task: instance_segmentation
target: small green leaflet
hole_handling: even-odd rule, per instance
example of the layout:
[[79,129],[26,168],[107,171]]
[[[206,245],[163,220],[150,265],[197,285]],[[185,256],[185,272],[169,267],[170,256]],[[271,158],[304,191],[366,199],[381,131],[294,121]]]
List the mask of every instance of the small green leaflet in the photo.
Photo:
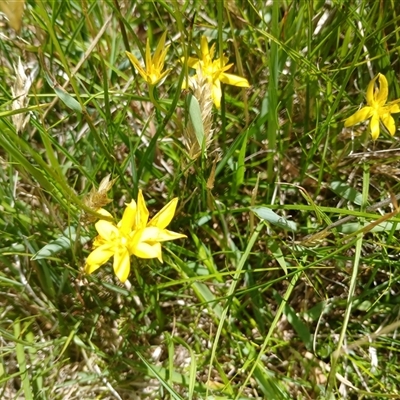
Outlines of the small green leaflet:
[[52,77],[47,73],[44,74],[44,75],[47,82],[53,89],[55,92],[58,98],[69,108],[76,112],[81,114],[83,110],[79,102],[68,93],[57,83],[53,77]]
[[69,108],[76,112],[81,114],[82,110],[81,106],[78,101],[74,99],[71,95],[62,89],[54,86],[54,90],[56,94],[65,105]]
[[[64,250],[70,249],[75,243],[77,239],[76,228],[72,226],[65,229],[62,235],[57,238],[46,245],[35,254],[33,255],[32,260],[37,260],[42,259],[49,258],[60,252]],[[86,244],[92,238],[87,236],[79,236],[79,240],[82,245]]]
[[362,194],[355,189],[351,187],[347,184],[343,182],[337,181],[333,181],[330,185],[331,190],[336,194],[344,199],[352,202],[357,205],[361,205],[362,203]]
[[204,146],[204,131],[202,119],[200,106],[198,101],[195,96],[194,97],[190,92],[186,97],[187,110],[188,110],[191,122],[193,126],[199,146],[202,150]]
[[289,220],[284,217],[280,216],[270,209],[264,206],[259,206],[255,207],[250,207],[250,210],[256,214],[259,218],[286,230],[296,231],[297,228],[295,222]]

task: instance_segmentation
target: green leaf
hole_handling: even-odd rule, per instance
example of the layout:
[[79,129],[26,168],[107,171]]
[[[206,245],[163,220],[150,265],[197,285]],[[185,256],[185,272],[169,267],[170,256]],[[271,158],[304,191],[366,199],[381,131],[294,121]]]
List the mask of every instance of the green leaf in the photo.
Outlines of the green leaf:
[[[239,154],[237,166],[236,177],[235,183],[236,187],[240,186],[244,181],[244,176],[246,168],[245,167],[245,162],[246,152],[248,141],[248,140],[244,139]],[[248,131],[244,134],[247,136]]]
[[199,146],[203,152],[205,141],[203,124],[201,115],[201,111],[199,103],[195,96],[189,93],[186,98],[187,107],[189,114],[190,120],[193,126]]
[[276,260],[283,270],[287,276],[288,273],[287,266],[287,264],[284,257],[282,252],[278,244],[275,240],[270,240],[268,243],[268,248],[271,252]]
[[25,352],[25,348],[23,344],[19,340],[21,339],[21,335],[26,329],[28,325],[26,323],[22,328],[19,319],[14,322],[14,332],[16,345],[15,346],[15,353],[19,368],[21,383],[22,381],[22,387],[24,394],[24,398],[27,400],[33,400],[32,387],[32,383],[30,379],[31,374],[28,373],[28,369]]
[[186,382],[185,376],[180,374],[175,371],[167,371],[160,367],[149,363],[145,358],[140,352],[136,351],[136,353],[148,370],[148,375],[156,378],[164,388],[170,395],[172,399],[177,400],[184,400],[167,382],[166,378],[169,374],[172,381],[180,381],[180,379],[183,383],[187,383]]
[[76,112],[81,114],[82,112],[82,108],[78,101],[74,99],[71,95],[62,89],[58,87],[54,87],[54,90],[56,94],[65,105],[69,108]]
[[361,205],[362,203],[362,194],[347,184],[343,182],[337,181],[333,181],[330,186],[332,191],[339,196],[343,198],[352,202],[357,205]]
[[328,302],[324,300],[324,301],[318,303],[313,307],[302,313],[303,318],[307,320],[308,319],[312,319],[310,320],[316,321],[321,317],[322,313],[326,313],[330,311],[332,307],[332,303],[328,303]]
[[259,206],[255,207],[250,207],[251,211],[253,211],[259,218],[279,227],[280,227],[286,230],[296,231],[297,228],[295,222],[289,220],[284,217],[280,216],[270,209],[264,206]]
[[[284,307],[284,313],[288,321],[296,332],[308,350],[312,350],[313,341],[312,336],[308,327],[296,313],[292,307],[287,303],[286,303]],[[274,296],[278,303],[284,301],[282,297],[276,292]]]
[[[71,226],[64,231],[56,240],[52,241],[46,245],[35,254],[33,255],[32,260],[37,260],[42,259],[49,258],[60,252],[71,248],[77,240],[77,236],[75,227]],[[79,240],[82,245],[86,244],[92,238],[87,236],[79,236]]]
[[[346,234],[350,234],[360,230],[371,224],[369,223],[365,223],[361,224],[356,222],[352,223],[348,223],[337,227],[338,232],[340,232]],[[400,225],[396,222],[392,222],[384,221],[372,227],[369,231],[370,232],[380,232],[396,230],[400,230]]]
[[284,309],[284,313],[288,320],[308,350],[311,350],[313,342],[311,333],[307,325],[298,317],[293,308],[286,304]]

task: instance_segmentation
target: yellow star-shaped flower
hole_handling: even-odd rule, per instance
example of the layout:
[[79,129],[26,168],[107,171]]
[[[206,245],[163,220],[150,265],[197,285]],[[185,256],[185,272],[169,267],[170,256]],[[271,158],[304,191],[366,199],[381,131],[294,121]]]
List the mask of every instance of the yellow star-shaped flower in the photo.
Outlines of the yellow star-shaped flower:
[[163,72],[166,55],[168,50],[169,46],[165,47],[165,43],[166,37],[167,32],[164,32],[158,44],[153,57],[151,57],[149,39],[147,39],[146,47],[145,60],[145,68],[143,68],[141,64],[135,56],[131,52],[126,52],[126,54],[136,69],[143,78],[149,85],[154,86],[162,83],[167,75],[171,69],[167,69],[167,70]]
[[174,216],[178,200],[178,198],[174,198],[165,206],[148,222],[149,213],[146,206],[143,195],[141,190],[139,191],[135,227],[134,225],[135,232],[132,238],[133,254],[140,258],[158,258],[162,262],[161,242],[178,239],[179,238],[185,238],[185,235],[170,231],[165,229],[169,224]]
[[[130,272],[130,257],[133,253],[132,240],[132,228],[135,222],[136,210],[136,203],[132,201],[125,210],[121,220],[117,225],[107,220],[99,220],[95,225],[98,235],[94,241],[93,246],[94,250],[89,255],[86,261],[85,272],[90,274],[96,270],[102,265],[106,263],[112,256],[114,257],[113,268],[116,275],[121,282],[125,282]],[[105,216],[112,218],[111,214],[103,209],[96,211]]]
[[[215,60],[213,60],[215,52],[215,43],[209,48],[207,38],[203,35],[201,38],[200,58],[195,58],[189,57],[187,63],[189,67],[196,69],[200,68],[202,72],[203,77],[206,77],[211,86],[211,95],[214,103],[217,108],[220,108],[220,104],[222,95],[221,86],[221,82],[224,83],[240,87],[250,87],[249,83],[246,78],[224,72],[228,70],[233,66],[233,63],[227,65],[228,58],[224,56]],[[192,78],[192,79],[196,79],[196,75]]]
[[[345,120],[344,125],[346,127],[352,126],[370,118],[370,127],[372,139],[375,140],[379,137],[380,131],[380,120],[392,137],[395,133],[396,129],[394,120],[391,114],[400,112],[400,108],[398,104],[400,99],[390,102],[386,104],[388,96],[388,83],[386,78],[383,74],[379,73],[376,77],[372,79],[368,86],[366,95],[367,105],[359,110],[351,116]],[[379,77],[379,89],[375,87],[375,82]]]
[[[121,282],[125,282],[130,272],[130,256],[134,255],[140,258],[157,258],[162,262],[161,242],[187,237],[185,235],[170,231],[165,228],[171,221],[175,213],[178,197],[172,200],[148,222],[149,213],[146,206],[143,195],[140,189],[137,203],[133,200],[127,206],[121,220],[117,225],[107,220],[99,220],[95,225],[98,235],[93,244],[94,249],[89,255],[86,261],[85,272],[91,274],[110,259],[113,255],[114,259],[113,264],[114,272]],[[112,218],[111,214],[103,209],[97,211],[104,216]]]

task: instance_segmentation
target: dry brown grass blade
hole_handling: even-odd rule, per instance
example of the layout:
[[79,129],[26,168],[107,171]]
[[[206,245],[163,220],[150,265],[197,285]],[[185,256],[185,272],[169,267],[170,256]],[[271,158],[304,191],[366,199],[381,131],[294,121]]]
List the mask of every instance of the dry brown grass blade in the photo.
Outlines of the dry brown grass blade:
[[25,0],[2,0],[0,3],[0,9],[7,17],[9,21],[9,24],[18,34],[22,26],[22,16],[23,16]]
[[[16,77],[14,85],[11,89],[13,97],[12,107],[12,111],[24,109],[28,106],[29,102],[28,94],[33,82],[36,77],[38,72],[38,68],[36,66],[32,68],[28,76],[26,75],[24,66],[19,58],[18,63],[14,68]],[[29,114],[21,112],[22,113],[12,114],[12,120],[17,132],[18,133],[24,129],[30,118]]]

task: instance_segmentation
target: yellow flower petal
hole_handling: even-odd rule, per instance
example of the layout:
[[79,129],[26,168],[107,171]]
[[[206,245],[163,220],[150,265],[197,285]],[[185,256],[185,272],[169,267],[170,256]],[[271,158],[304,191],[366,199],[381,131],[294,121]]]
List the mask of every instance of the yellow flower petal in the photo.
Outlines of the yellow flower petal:
[[375,102],[374,91],[375,93],[375,82],[379,75],[377,75],[371,80],[367,88],[366,98],[367,100],[367,104],[370,106],[374,106]]
[[217,82],[216,80],[212,86],[212,89],[211,94],[214,104],[219,110],[221,101],[222,94],[221,87],[219,79]]
[[203,58],[209,57],[210,55],[208,44],[208,41],[206,37],[204,36],[201,37],[200,49],[202,57]]
[[[228,69],[234,65],[234,63],[227,64],[229,60],[229,58],[224,55],[223,54],[222,59],[222,65],[226,67]],[[220,64],[218,65],[221,65],[221,61],[220,61],[221,59],[218,59],[218,60]]]
[[186,235],[181,234],[171,231],[169,231],[165,229],[161,229],[157,227],[152,226],[144,229],[141,234],[140,237],[139,241],[142,242],[146,242],[150,243],[155,242],[160,242],[178,239],[179,238],[186,238]]
[[102,265],[108,261],[113,255],[114,254],[114,250],[107,244],[99,247],[92,251],[89,255],[86,261],[85,270],[86,274],[90,274],[96,270]]
[[347,127],[355,125],[366,120],[372,116],[374,110],[372,107],[366,106],[359,110],[351,116],[346,119],[343,126]]
[[170,68],[166,70],[160,75],[160,74],[157,75],[157,79],[153,79],[153,85],[157,85],[155,84],[161,85],[164,81],[166,77],[170,72],[172,69]]
[[98,247],[107,243],[99,234],[95,239],[93,243],[93,248],[94,248]]
[[390,113],[386,113],[382,115],[381,114],[381,119],[385,127],[391,135],[392,136],[395,134],[396,130],[394,118],[392,117]]
[[164,61],[169,47],[168,45],[165,49],[165,43],[167,32],[166,30],[162,35],[157,45],[153,58],[154,63],[156,67],[162,69],[163,67]]
[[143,69],[138,60],[132,53],[126,51],[126,54],[131,62],[142,77],[143,79],[147,80],[147,75],[145,70]]
[[156,69],[160,72],[164,68],[164,64],[167,53],[170,46],[166,46],[158,58],[154,58],[154,65]]
[[181,238],[186,238],[187,236],[182,234],[164,229],[162,231],[161,229],[157,237],[157,241],[161,242],[166,241],[175,240]]
[[225,73],[221,73],[220,78],[221,82],[235,86],[242,87],[250,87],[249,82],[244,78],[236,75]]
[[371,118],[370,123],[371,136],[373,140],[376,140],[379,136],[380,132],[379,119],[379,115],[376,113],[374,113]]
[[144,242],[140,242],[135,248],[134,252],[133,254],[138,257],[141,258],[147,259],[158,258],[162,263],[162,251],[161,244],[158,242],[150,243]]
[[136,221],[136,215],[137,207],[136,203],[133,199],[129,204],[126,204],[126,208],[124,212],[123,216],[121,220],[117,225],[120,230],[123,234],[128,235],[131,231]]
[[382,74],[378,73],[379,81],[379,90],[375,90],[375,101],[380,107],[384,106],[387,100],[388,96],[388,83],[386,77]]
[[189,57],[187,61],[187,63],[188,67],[196,69],[199,67],[200,60],[197,58]]
[[211,62],[214,57],[216,48],[216,43],[215,43],[211,46],[211,50],[210,48],[208,55],[207,53],[207,58],[208,62]]
[[218,78],[219,76],[219,79],[223,72],[224,72],[228,70],[234,65],[233,63],[227,64],[225,63],[229,60],[227,60],[222,63],[222,67],[221,68],[221,63],[220,59],[219,59],[214,62],[220,63],[218,65]]
[[149,216],[149,212],[146,206],[144,198],[142,192],[142,190],[139,190],[138,197],[137,209],[136,220],[135,228],[138,229],[143,229],[147,224],[148,218]]
[[113,268],[116,275],[122,283],[124,283],[128,277],[130,270],[130,257],[129,253],[126,248],[119,251],[114,254],[114,259]]
[[149,38],[147,38],[146,43],[145,59],[146,71],[147,76],[151,70],[152,62],[151,56],[151,52]]
[[149,226],[151,227],[147,227],[141,231],[139,241],[142,242],[154,242],[158,241],[157,238],[159,234],[160,229],[154,226]]
[[395,113],[399,113],[400,111],[400,107],[398,103],[390,102],[392,103],[388,103],[387,108],[387,112],[391,113],[391,114]]
[[111,214],[106,210],[102,208],[96,210],[97,213],[110,218],[113,218]]
[[109,241],[113,240],[115,237],[119,236],[119,231],[117,227],[115,225],[108,221],[104,220],[99,220],[95,225],[96,230],[99,234],[104,240]]
[[167,227],[173,218],[175,213],[178,200],[178,198],[175,198],[172,200],[159,211],[151,220],[148,224],[148,226],[155,226],[161,229],[163,229]]

